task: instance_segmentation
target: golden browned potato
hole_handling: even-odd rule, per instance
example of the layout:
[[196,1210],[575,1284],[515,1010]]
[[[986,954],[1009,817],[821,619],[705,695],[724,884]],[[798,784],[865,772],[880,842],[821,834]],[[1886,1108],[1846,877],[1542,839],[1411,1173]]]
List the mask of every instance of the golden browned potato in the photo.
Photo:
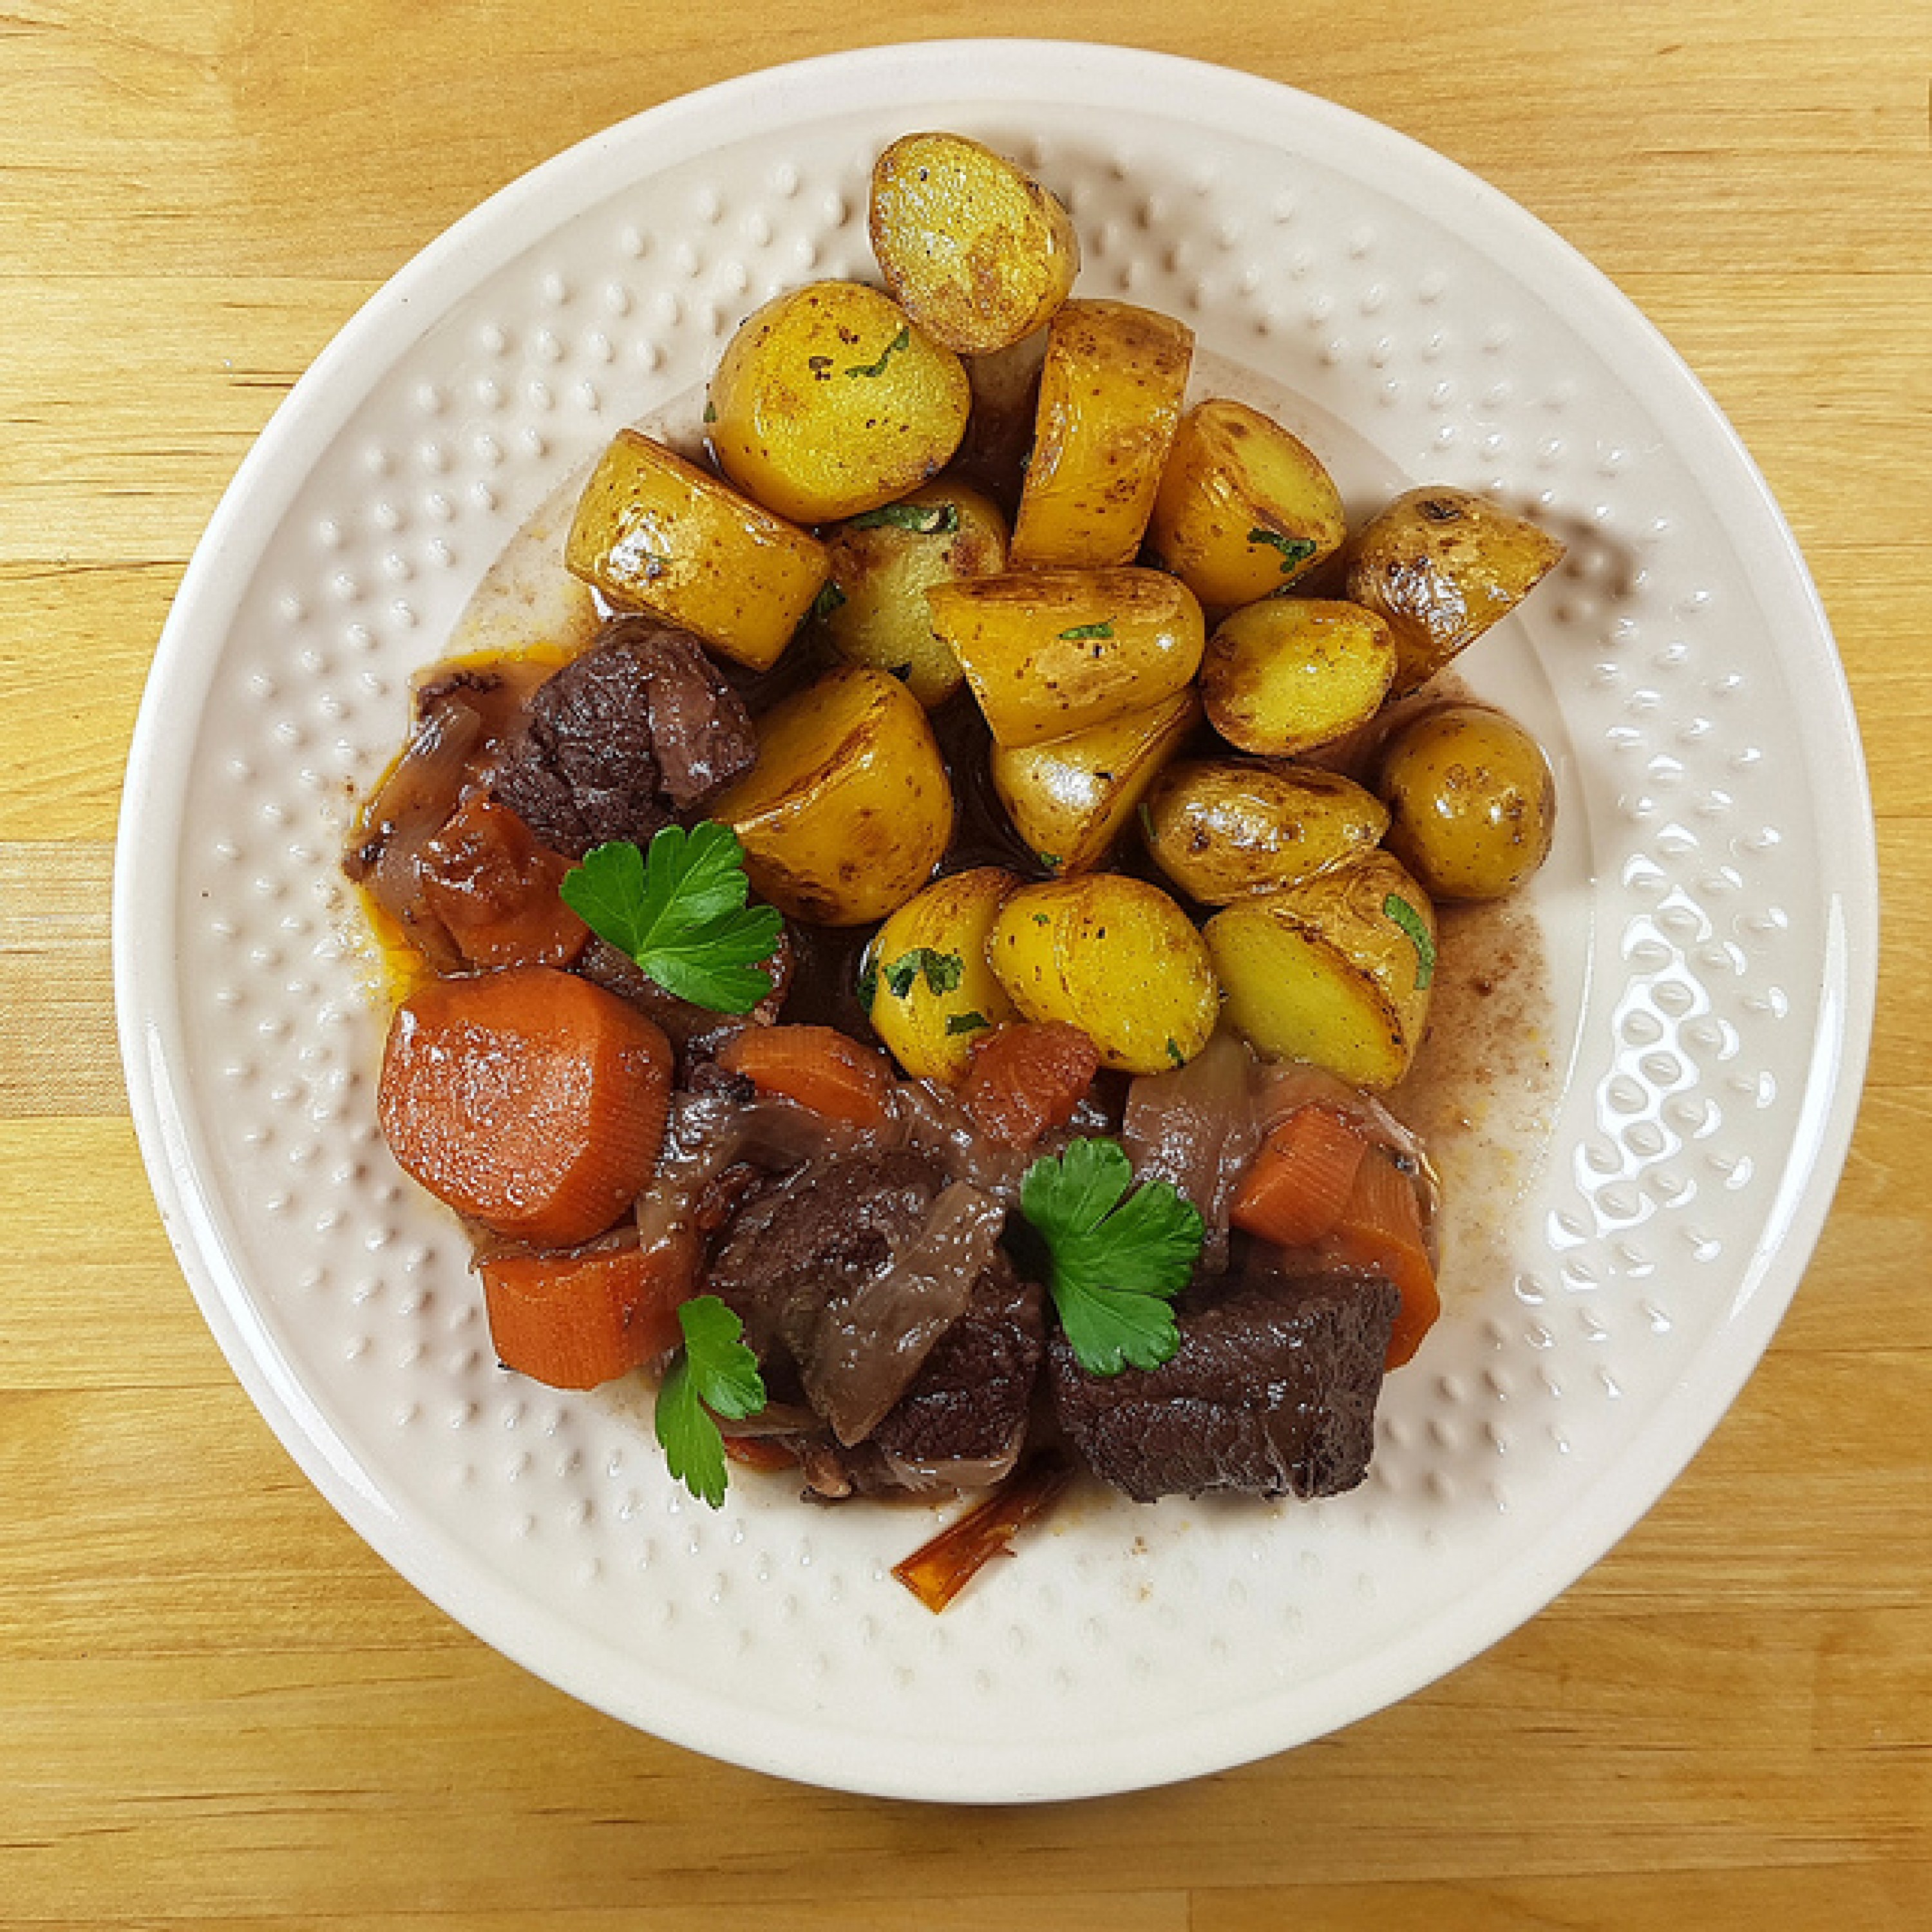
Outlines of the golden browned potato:
[[1142,820],[1149,853],[1177,886],[1203,904],[1225,904],[1256,892],[1282,890],[1358,859],[1377,846],[1388,824],[1389,811],[1375,795],[1342,775],[1313,766],[1264,764],[1246,760],[1213,760],[1175,763],[1160,774],[1148,795]]
[[1019,836],[1048,868],[1069,877],[1100,865],[1160,770],[1197,724],[1202,712],[1193,688],[1187,686],[1161,703],[1051,742],[1019,748],[993,747],[990,764],[994,788]]
[[1262,413],[1235,400],[1216,398],[1202,403],[1181,422],[1162,474],[1148,530],[1149,541],[1165,566],[1180,577],[1206,607],[1224,609],[1244,605],[1286,588],[1339,549],[1346,534],[1346,513],[1336,487],[1317,457],[1296,437]]
[[966,579],[934,586],[927,593],[934,630],[956,653],[996,742],[1008,748],[1046,742],[1160,704],[1190,682],[1201,663],[1205,628],[1198,604],[1183,584],[1160,572],[1126,568],[1101,571],[1058,571]]
[[1396,652],[1387,626],[1379,617],[1355,604],[1340,601],[1270,598],[1245,606],[1222,620],[1208,642],[1202,668],[1202,690],[1209,720],[1224,737],[1242,750],[1266,756],[1289,756],[1330,742],[1366,722],[1380,706],[1394,672]]
[[1204,934],[1226,996],[1228,1016],[1264,1058],[1311,1061],[1359,1088],[1381,1090],[1395,1085],[1408,1070],[1425,1030],[1436,956],[1434,912],[1424,892],[1392,856],[1379,851],[1285,892],[1250,897],[1232,904],[1209,921]]
[[1034,436],[1010,553],[1014,568],[1094,568],[1127,563],[1139,549],[1180,416],[1192,357],[1193,334],[1183,323],[1150,310],[1112,301],[1074,300],[1063,305],[1051,326],[1036,410]]
[[1096,873],[1022,888],[1006,899],[994,920],[988,950],[994,972],[1023,1015],[1030,1021],[1070,1022],[1088,1034],[1106,1066],[1135,1074],[1154,1073],[1184,1064],[1206,1044],[1219,1017],[1220,991],[1203,938],[1174,900],[1153,885],[1121,875]]
[[1069,295],[1080,265],[1079,248],[1073,225],[1061,202],[1024,170],[976,142],[958,135],[938,132],[908,134],[889,146],[874,162],[868,220],[872,245],[888,288],[914,320],[938,341],[964,355],[982,355],[1007,348],[1047,323]]
[[834,926],[862,924],[881,918],[907,901],[929,878],[950,840],[954,808],[947,772],[922,706],[895,677],[866,668],[841,667],[778,706],[758,724],[759,755],[754,769],[712,804],[711,816],[734,827],[745,847],[747,876],[761,896],[790,916]]
[[846,661],[886,670],[900,677],[926,708],[934,709],[956,691],[964,676],[954,651],[934,632],[926,590],[937,583],[999,573],[1005,567],[1006,521],[988,497],[963,484],[935,483],[833,526],[825,533],[836,597],[830,590],[820,601],[824,632],[835,652]]
[[1430,710],[1402,726],[1383,749],[1377,786],[1390,811],[1388,846],[1433,896],[1450,900],[1485,900],[1502,897],[1523,884],[1546,860],[1553,837],[1556,805],[1555,780],[1540,746],[1521,725],[1500,712],[1474,705],[1457,704]]
[[872,1025],[908,1075],[956,1086],[970,1070],[974,1047],[992,1029],[1020,1016],[993,971],[987,955],[990,933],[1000,906],[1022,882],[1011,872],[990,866],[948,875],[934,881],[886,920],[868,950],[862,984]]
[[580,500],[566,544],[566,566],[622,609],[650,610],[691,632],[721,653],[756,670],[769,668],[782,652],[826,580],[830,561],[823,545],[664,446],[634,430],[622,429],[598,464]]
[[768,508],[801,523],[817,524],[850,516],[894,500],[938,475],[961,442],[971,403],[967,375],[957,356],[928,336],[885,294],[857,283],[828,280],[779,295],[748,316],[728,345],[712,380],[708,421],[717,460],[732,480]]
[[1348,568],[1348,596],[1385,619],[1393,634],[1399,660],[1391,694],[1399,697],[1418,687],[1514,608],[1565,554],[1563,543],[1532,522],[1500,509],[1472,492],[1438,486],[1413,490],[1397,498],[1362,531]]

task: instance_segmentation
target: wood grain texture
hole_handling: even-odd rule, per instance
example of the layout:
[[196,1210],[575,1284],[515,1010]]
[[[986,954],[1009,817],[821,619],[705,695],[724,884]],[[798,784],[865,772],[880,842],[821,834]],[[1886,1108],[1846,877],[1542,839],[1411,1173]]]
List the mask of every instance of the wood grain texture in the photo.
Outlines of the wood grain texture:
[[[1922,0],[1648,0],[1390,10],[1340,0],[1317,16],[1258,4],[914,4],[866,16],[806,0],[739,14],[585,1],[22,0],[0,15],[0,1926],[337,1932],[685,1932],[724,1925],[1214,1932],[1289,1923],[1342,1929],[1909,1927],[1932,1922],[1932,1211],[1920,1164],[1932,1124],[1932,557],[1920,535],[1932,492],[1932,41]],[[1880,830],[1886,938],[1871,1079],[1843,1187],[1804,1288],[1762,1369],[1686,1476],[1618,1550],[1530,1626],[1408,1703],[1292,1755],[1166,1792],[1005,1814],[906,1808],[807,1790],[692,1757],[584,1708],[486,1650],[383,1567],[314,1492],[247,1401],[201,1322],[147,1195],[119,1082],[106,958],[108,879],[122,767],[147,664],[188,556],[247,446],[298,375],[370,290],[449,221],[524,168],[624,114],[749,68],[869,40],[1052,30],[1215,58],[1322,93],[1430,142],[1514,195],[1594,259],[1673,340],[1745,436],[1807,550],[1860,708]]]

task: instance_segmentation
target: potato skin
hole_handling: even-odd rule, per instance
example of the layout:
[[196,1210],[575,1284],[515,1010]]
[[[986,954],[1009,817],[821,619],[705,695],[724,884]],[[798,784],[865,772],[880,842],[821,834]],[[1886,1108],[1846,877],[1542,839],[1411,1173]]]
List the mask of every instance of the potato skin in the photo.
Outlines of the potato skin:
[[622,609],[651,610],[689,631],[720,653],[754,670],[767,670],[782,655],[825,580],[830,562],[824,546],[701,469],[638,431],[622,429],[604,453],[580,497],[566,544],[566,567]]
[[1260,412],[1232,399],[1212,398],[1190,412],[1179,426],[1162,476],[1148,533],[1149,543],[1163,562],[1210,609],[1231,609],[1276,593],[1305,576],[1340,548],[1346,535],[1346,514],[1338,489],[1320,460],[1299,439]]
[[1160,704],[1190,682],[1201,663],[1205,626],[1198,602],[1178,580],[1156,571],[1126,568],[1111,570],[1038,572],[960,580],[935,586],[927,593],[934,628],[956,653],[997,743],[1011,748],[1045,742]]
[[890,144],[874,164],[868,220],[872,244],[888,290],[934,340],[962,355],[983,355],[1008,348],[1048,322],[1070,292],[1081,262],[1078,237],[1064,206],[1026,171],[976,142],[955,134],[910,134]]
[[1192,357],[1193,333],[1171,317],[1119,302],[1074,299],[1063,305],[1052,324],[1040,385],[1033,443],[1010,552],[1015,568],[1097,568],[1128,563],[1139,550],[1180,416]]
[[1203,934],[1226,994],[1228,1016],[1264,1059],[1310,1060],[1358,1087],[1381,1090],[1395,1085],[1408,1070],[1426,1028],[1434,968],[1435,919],[1427,896],[1392,856],[1379,851],[1282,892],[1255,896],[1233,903],[1210,920]]
[[964,432],[971,402],[967,375],[956,355],[926,336],[887,296],[856,282],[814,283],[778,296],[748,316],[727,346],[710,383],[711,440],[718,463],[731,480],[768,508],[800,523],[818,524],[886,504],[935,476],[952,457]]
[[[868,1009],[873,1028],[908,1075],[956,1087],[970,1071],[974,1049],[991,1030],[1018,1018],[1019,1013],[994,973],[988,958],[988,938],[999,908],[1022,883],[1016,874],[988,866],[947,875],[932,882],[886,920],[867,951],[865,976],[873,988]],[[944,963],[937,976],[947,990],[938,990],[925,964],[928,953]]]
[[1329,742],[1366,722],[1381,706],[1394,672],[1396,656],[1388,628],[1378,616],[1348,602],[1291,598],[1270,598],[1244,607],[1223,620],[1208,641],[1202,668],[1202,691],[1210,722],[1228,742],[1242,750],[1265,756],[1287,757]]
[[1198,724],[1202,710],[1193,689],[1185,688],[1160,704],[1046,744],[1018,748],[993,747],[990,762],[993,784],[1017,832],[1046,868],[1066,878],[1091,869],[1101,862],[1165,764]]
[[822,620],[821,628],[839,658],[898,675],[926,709],[935,709],[957,689],[964,676],[956,654],[934,632],[926,591],[933,585],[958,578],[996,574],[1004,568],[1007,532],[1004,518],[988,496],[962,484],[939,482],[926,485],[903,499],[831,527],[824,532],[832,580],[841,598]]
[[789,916],[830,926],[859,925],[884,917],[912,896],[931,875],[951,838],[954,807],[948,776],[923,710],[902,684],[887,674],[860,667],[840,667],[778,706],[760,722],[758,764],[711,806],[711,816],[734,827],[745,846],[747,874],[755,891]]
[[1470,491],[1433,485],[1406,492],[1376,517],[1360,535],[1347,575],[1348,596],[1383,617],[1390,628],[1399,659],[1390,694],[1400,697],[1419,687],[1516,606],[1565,554],[1564,544],[1536,524],[1502,510]]
[[1551,849],[1556,813],[1556,782],[1542,748],[1521,725],[1500,712],[1474,705],[1458,704],[1432,709],[1404,724],[1383,748],[1376,786],[1390,811],[1388,844],[1433,897],[1468,902],[1497,898],[1516,890],[1541,866]]
[[1275,766],[1246,760],[1208,760],[1172,764],[1159,776],[1148,794],[1142,819],[1149,853],[1178,887],[1201,904],[1223,905],[1256,893],[1282,890],[1362,857],[1376,847],[1389,823],[1389,811],[1379,798],[1341,774],[1312,766]]
[[1158,888],[1132,878],[1097,873],[1021,888],[1006,900],[994,922],[988,950],[994,970],[1026,1019],[1071,1023],[1089,1036],[1106,1066],[1134,1074],[1159,1072],[1184,1064],[1207,1044],[1220,1014],[1220,991],[1205,944],[1178,904]]

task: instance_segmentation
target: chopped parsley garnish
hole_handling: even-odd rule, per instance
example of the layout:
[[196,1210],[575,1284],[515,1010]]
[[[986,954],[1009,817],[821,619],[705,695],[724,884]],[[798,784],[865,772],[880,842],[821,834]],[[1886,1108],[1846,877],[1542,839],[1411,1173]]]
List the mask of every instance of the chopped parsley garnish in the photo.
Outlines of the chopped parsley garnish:
[[1418,957],[1418,969],[1414,984],[1417,990],[1426,989],[1432,982],[1436,959],[1436,950],[1424,920],[1414,908],[1398,894],[1391,893],[1385,896],[1382,910],[1400,928],[1414,945]]
[[940,952],[921,946],[880,967],[878,972],[890,992],[899,999],[908,998],[916,982],[922,976],[932,994],[941,996],[956,990],[963,978],[964,962],[960,954]]
[[772,994],[772,980],[759,966],[770,958],[779,941],[783,922],[776,908],[748,906],[748,886],[740,841],[730,827],[706,820],[689,830],[671,825],[656,833],[646,855],[628,841],[596,846],[560,884],[560,896],[598,935],[630,958],[650,977],[674,996],[716,1012],[747,1013]]
[[1060,855],[1042,851],[1036,854],[1036,858],[1042,866],[1049,871],[1058,870],[1062,861]]
[[877,996],[879,978],[879,967],[876,959],[868,956],[862,964],[857,979],[856,988],[857,997],[862,1009],[869,1016]]
[[656,1402],[654,1424],[670,1474],[713,1509],[721,1507],[728,1485],[723,1440],[715,1417],[740,1420],[764,1409],[767,1396],[755,1357],[742,1340],[742,1322],[718,1296],[706,1294],[686,1300],[676,1311],[685,1343],[663,1378]]
[[1247,540],[1250,545],[1266,545],[1278,550],[1282,556],[1282,571],[1284,576],[1293,573],[1315,555],[1318,546],[1313,540],[1292,537],[1258,526],[1250,529]]
[[718,412],[714,401],[707,398],[703,416],[703,421],[707,425],[715,423],[718,419]]
[[1089,640],[1111,639],[1114,634],[1113,626],[1110,621],[1101,622],[1070,628],[1058,634],[1060,640],[1073,641]]
[[991,1024],[983,1015],[975,1010],[947,1015],[945,1024],[945,1034],[950,1037],[990,1029]]
[[1166,1052],[1172,1064],[1177,1068],[1184,1067],[1186,1063],[1186,1057],[1175,1040],[1169,1036],[1166,1041]]
[[1149,804],[1143,800],[1138,807],[1138,818],[1144,840],[1151,849],[1156,841],[1156,830],[1152,811]]
[[1021,1208],[1047,1246],[1048,1283],[1066,1340],[1083,1370],[1096,1376],[1112,1376],[1128,1366],[1153,1370],[1172,1358],[1180,1344],[1171,1300],[1190,1277],[1204,1238],[1203,1219],[1194,1205],[1166,1180],[1149,1180],[1132,1191],[1132,1164],[1118,1143],[1102,1138],[1076,1140],[1060,1156],[1035,1161],[1022,1183]]
[[848,602],[847,596],[836,583],[828,579],[818,592],[808,614],[812,620],[824,621]]
[[909,327],[902,327],[882,352],[876,362],[872,364],[847,367],[844,373],[848,377],[878,377],[884,375],[891,356],[909,346],[910,339]]
[[918,534],[952,534],[960,528],[957,505],[950,502],[932,505],[892,502],[848,518],[844,527],[855,530],[892,526]]

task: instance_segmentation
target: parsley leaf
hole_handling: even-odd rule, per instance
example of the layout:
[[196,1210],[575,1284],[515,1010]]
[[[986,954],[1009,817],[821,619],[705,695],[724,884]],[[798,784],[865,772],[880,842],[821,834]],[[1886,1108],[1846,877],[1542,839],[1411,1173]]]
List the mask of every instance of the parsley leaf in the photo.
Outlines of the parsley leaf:
[[958,506],[950,502],[932,506],[901,502],[892,503],[848,518],[844,527],[855,530],[891,526],[920,534],[952,534],[960,528]]
[[893,355],[907,348],[910,342],[909,327],[902,327],[882,352],[876,362],[868,364],[848,366],[843,373],[848,377],[879,377],[885,374],[888,363]]
[[1076,640],[1111,639],[1114,634],[1113,626],[1109,620],[1069,628],[1057,634],[1061,640]]
[[848,602],[846,595],[836,582],[828,579],[820,587],[807,614],[809,620],[824,621]]
[[1129,1195],[1133,1174],[1126,1154],[1113,1140],[1090,1138],[1074,1142],[1061,1156],[1036,1160],[1022,1182],[1022,1210],[1045,1240],[1049,1256],[1048,1282],[1066,1336],[1083,1370],[1108,1377],[1128,1366],[1154,1369],[1173,1356],[1180,1343],[1170,1300],[1190,1280],[1204,1234],[1199,1211],[1166,1180],[1148,1180]]
[[1284,575],[1292,574],[1315,555],[1318,546],[1312,539],[1288,537],[1282,533],[1256,526],[1249,530],[1247,541],[1251,546],[1265,545],[1277,549],[1282,555],[1282,572]]
[[767,1396],[754,1357],[742,1340],[742,1322],[717,1296],[705,1294],[686,1301],[677,1310],[685,1345],[659,1386],[653,1424],[670,1473],[695,1496],[716,1508],[722,1504],[728,1480],[722,1438],[714,1416],[740,1420],[764,1408]]
[[983,1015],[976,1010],[947,1015],[945,1024],[945,1034],[950,1037],[989,1029],[991,1024]]
[[1431,985],[1436,960],[1436,950],[1423,916],[1406,900],[1396,893],[1388,894],[1382,904],[1382,912],[1402,929],[1415,949],[1418,958],[1418,969],[1414,984],[1416,990],[1425,990]]
[[748,890],[741,842],[728,826],[705,820],[690,830],[669,826],[656,832],[646,856],[633,843],[615,841],[593,848],[560,884],[560,896],[599,936],[631,958],[644,973],[675,996],[714,1011],[746,1013],[771,994],[772,981],[758,968],[774,952],[782,931],[782,916],[772,907],[747,908]]
[[956,990],[962,982],[964,962],[961,955],[920,946],[879,967],[878,976],[894,998],[908,999],[918,980],[922,976],[931,992],[940,997]]

